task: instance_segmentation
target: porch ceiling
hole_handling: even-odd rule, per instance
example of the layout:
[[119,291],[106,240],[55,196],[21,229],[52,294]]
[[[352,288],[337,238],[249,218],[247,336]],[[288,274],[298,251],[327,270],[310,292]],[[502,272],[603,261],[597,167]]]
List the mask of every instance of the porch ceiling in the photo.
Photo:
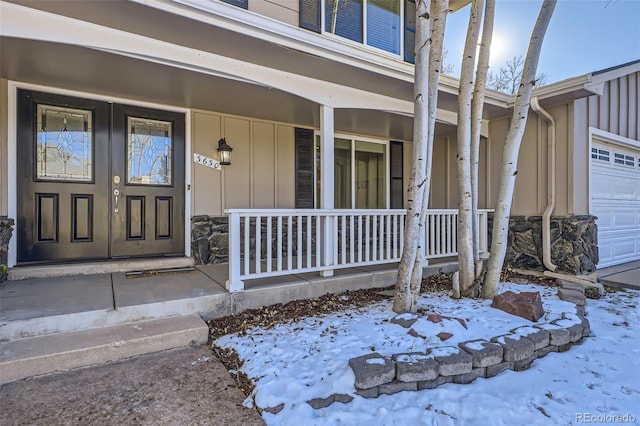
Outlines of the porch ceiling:
[[[61,44],[4,37],[0,37],[0,76],[10,80],[83,92],[109,97],[135,100],[188,108],[199,109],[289,123],[319,128],[319,106],[313,102],[279,90],[235,80],[177,68],[86,48]],[[412,140],[412,118],[382,111],[355,109],[337,109],[335,113],[335,128],[337,132],[358,133],[389,139]],[[451,132],[450,126],[438,125],[437,132]]]
[[[164,41],[264,66],[314,78],[410,101],[413,97],[413,87],[412,83],[333,61],[322,57],[236,32],[226,28],[212,25],[133,2],[123,1],[86,0],[71,2],[67,0],[9,0],[10,2],[41,10]],[[401,63],[409,70],[410,65]]]

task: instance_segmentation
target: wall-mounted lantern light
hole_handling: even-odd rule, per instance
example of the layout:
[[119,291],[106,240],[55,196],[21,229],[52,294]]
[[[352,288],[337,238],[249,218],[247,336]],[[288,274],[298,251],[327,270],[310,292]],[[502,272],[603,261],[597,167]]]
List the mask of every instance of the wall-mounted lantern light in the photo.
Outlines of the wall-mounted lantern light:
[[218,151],[219,159],[221,165],[231,165],[231,153],[233,150],[233,148],[229,146],[226,142],[225,138],[221,138],[218,142],[218,146],[217,151]]

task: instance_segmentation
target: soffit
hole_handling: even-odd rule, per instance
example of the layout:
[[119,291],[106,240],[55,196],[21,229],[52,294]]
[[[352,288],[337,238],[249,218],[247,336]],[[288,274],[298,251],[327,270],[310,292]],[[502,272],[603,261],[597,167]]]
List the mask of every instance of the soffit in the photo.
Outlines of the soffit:
[[[136,3],[125,1],[107,1],[87,0],[75,2],[55,0],[10,0],[14,3],[41,10],[164,41],[183,46],[205,51],[248,62],[273,68],[401,99],[409,100],[413,98],[413,83],[334,61],[298,50],[282,46],[222,28],[172,14]],[[406,66],[399,59],[400,66]]]
[[[316,103],[282,91],[261,86],[204,74],[86,48],[54,43],[2,37],[0,41],[0,76],[9,80],[87,93],[88,98],[92,95],[118,99],[128,99],[171,106],[218,112],[228,114],[319,128],[319,107]],[[335,109],[335,128],[337,132],[358,134],[396,140],[412,140],[413,121],[411,117],[381,111],[357,109]],[[450,126],[437,124],[436,133],[452,132]]]

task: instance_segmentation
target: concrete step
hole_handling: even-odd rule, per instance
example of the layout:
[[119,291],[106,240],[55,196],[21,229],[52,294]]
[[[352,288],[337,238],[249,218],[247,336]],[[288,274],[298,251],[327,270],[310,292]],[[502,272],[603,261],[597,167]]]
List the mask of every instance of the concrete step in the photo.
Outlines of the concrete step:
[[206,344],[208,337],[208,328],[206,323],[196,314],[145,321],[134,322],[122,325],[90,329],[81,331],[46,335],[21,339],[0,343],[0,384],[6,383],[34,376],[114,361],[139,355],[192,345]]
[[13,267],[8,270],[8,280],[20,280],[36,278],[43,278],[82,275],[99,274],[144,270],[181,268],[192,267],[194,264],[193,259],[189,257],[169,257],[165,258],[133,259],[116,260],[107,262],[95,262],[49,265],[25,266]]
[[142,321],[192,314],[198,315],[207,319],[231,314],[230,300],[226,292],[219,293],[196,297],[122,306],[116,310],[94,310],[64,314],[21,319],[0,319],[0,342],[43,336],[44,335],[77,332],[84,330],[93,330],[99,327],[112,327]]

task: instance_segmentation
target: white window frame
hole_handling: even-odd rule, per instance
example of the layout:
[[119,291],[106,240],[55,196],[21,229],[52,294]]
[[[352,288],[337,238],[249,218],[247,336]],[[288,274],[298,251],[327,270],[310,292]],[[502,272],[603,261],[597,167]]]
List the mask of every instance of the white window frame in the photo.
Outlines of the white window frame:
[[369,0],[362,0],[362,8],[363,14],[362,18],[363,26],[363,35],[362,42],[358,42],[342,36],[329,32],[325,30],[326,14],[326,0],[321,0],[321,21],[320,26],[321,34],[327,37],[332,38],[337,41],[343,41],[351,45],[359,47],[359,48],[364,47],[376,53],[382,53],[390,56],[390,58],[404,60],[405,17],[405,0],[399,0],[400,16],[399,14],[400,23],[398,31],[399,31],[399,39],[400,43],[399,48],[399,53],[397,54],[372,46],[368,45],[367,34],[368,15],[367,11],[367,7]]

